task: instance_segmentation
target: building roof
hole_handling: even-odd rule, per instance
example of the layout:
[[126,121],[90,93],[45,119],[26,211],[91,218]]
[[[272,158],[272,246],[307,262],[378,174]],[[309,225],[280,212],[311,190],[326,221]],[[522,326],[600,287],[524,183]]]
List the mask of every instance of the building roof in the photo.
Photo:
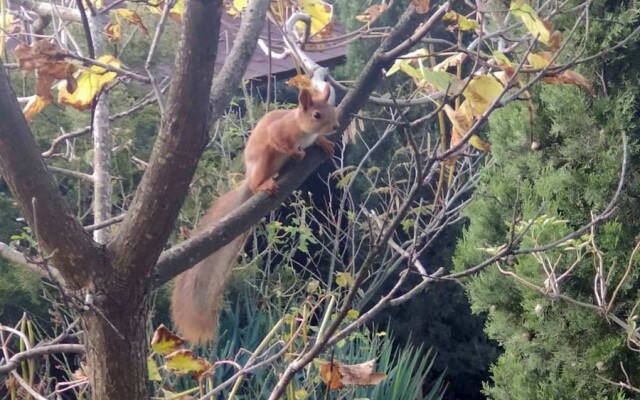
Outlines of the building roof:
[[[267,47],[256,46],[253,56],[244,75],[244,79],[265,79],[269,74],[276,75],[281,78],[296,75],[296,64],[290,53],[280,60],[277,55],[283,53],[285,47],[280,29],[267,20],[260,37],[265,44],[271,43],[272,58],[270,66]],[[219,71],[231,50],[240,26],[241,18],[236,18],[227,14],[223,13],[215,71]],[[346,54],[346,44],[336,45],[329,42],[322,49],[317,45],[305,48],[306,55],[319,64],[327,67],[340,63]],[[337,23],[333,23],[332,32],[333,37],[344,35],[345,29]],[[270,29],[266,24],[271,24]]]

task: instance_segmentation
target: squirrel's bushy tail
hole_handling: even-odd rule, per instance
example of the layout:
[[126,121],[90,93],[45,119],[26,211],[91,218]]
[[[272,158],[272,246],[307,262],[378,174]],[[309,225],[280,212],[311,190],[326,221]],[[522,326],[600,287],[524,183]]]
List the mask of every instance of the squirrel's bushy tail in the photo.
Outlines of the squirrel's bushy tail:
[[[226,245],[204,259],[190,269],[177,276],[174,281],[171,310],[174,323],[185,339],[195,344],[206,342],[214,336],[226,283],[240,251],[246,241],[249,232],[245,232]],[[250,198],[252,194],[246,181],[241,186],[226,193],[213,203],[200,221],[194,231],[196,233],[213,226],[224,217],[233,211]]]

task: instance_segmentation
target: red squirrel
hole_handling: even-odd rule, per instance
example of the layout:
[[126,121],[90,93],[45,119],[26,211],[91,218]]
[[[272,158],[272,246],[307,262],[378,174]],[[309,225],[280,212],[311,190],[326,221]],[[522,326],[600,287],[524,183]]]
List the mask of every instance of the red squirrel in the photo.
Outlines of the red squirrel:
[[[314,97],[308,89],[300,89],[298,106],[291,110],[277,110],[269,112],[260,119],[250,135],[244,151],[244,162],[246,170],[246,178],[240,186],[224,194],[210,207],[193,232],[198,232],[215,225],[221,219],[258,192],[265,192],[270,195],[276,194],[280,188],[275,178],[289,158],[300,160],[306,155],[303,149],[315,143],[331,158],[334,153],[334,143],[324,137],[338,128],[337,113],[335,107],[329,104],[331,86],[327,83],[322,93]],[[185,339],[195,344],[207,342],[215,333],[225,285],[236,259],[248,236],[247,231],[228,244],[201,261],[190,269],[177,276],[173,286],[172,305],[172,316],[174,323]]]

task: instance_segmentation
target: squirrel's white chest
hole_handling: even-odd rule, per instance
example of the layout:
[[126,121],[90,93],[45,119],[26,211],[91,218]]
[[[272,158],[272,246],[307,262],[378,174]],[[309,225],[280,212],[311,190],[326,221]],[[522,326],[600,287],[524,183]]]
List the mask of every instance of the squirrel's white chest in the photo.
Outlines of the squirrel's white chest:
[[318,136],[318,134],[312,134],[310,135],[306,135],[301,138],[298,142],[298,146],[303,149],[308,147],[312,145],[316,140]]

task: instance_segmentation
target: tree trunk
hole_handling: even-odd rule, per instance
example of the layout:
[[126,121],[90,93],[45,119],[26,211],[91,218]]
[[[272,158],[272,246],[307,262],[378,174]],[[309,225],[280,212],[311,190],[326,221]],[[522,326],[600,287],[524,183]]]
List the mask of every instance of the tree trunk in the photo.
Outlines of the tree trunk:
[[145,287],[139,284],[123,284],[117,288],[117,279],[111,279],[110,286],[105,288],[103,293],[109,294],[107,298],[95,306],[100,311],[88,310],[83,319],[86,344],[87,348],[86,355],[89,366],[94,366],[86,372],[90,380],[93,400],[125,399],[130,400],[149,400],[149,392],[146,360],[149,346],[147,341],[146,330],[148,314],[148,305]]

